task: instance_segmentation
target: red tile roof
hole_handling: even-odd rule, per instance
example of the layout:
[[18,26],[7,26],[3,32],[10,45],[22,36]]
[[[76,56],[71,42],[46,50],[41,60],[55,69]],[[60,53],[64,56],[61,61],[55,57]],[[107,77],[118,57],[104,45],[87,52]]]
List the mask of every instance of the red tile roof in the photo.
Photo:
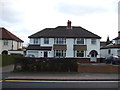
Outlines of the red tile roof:
[[5,40],[14,40],[20,42],[25,42],[13,34],[3,27],[0,27],[0,39]]
[[120,45],[108,45],[110,46],[103,47],[100,49],[104,49],[115,48],[120,48]]

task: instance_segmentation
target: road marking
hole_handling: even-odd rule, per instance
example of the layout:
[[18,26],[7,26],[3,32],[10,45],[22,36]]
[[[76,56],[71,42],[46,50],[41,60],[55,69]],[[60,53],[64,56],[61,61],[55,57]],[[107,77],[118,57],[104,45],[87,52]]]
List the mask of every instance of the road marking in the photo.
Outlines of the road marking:
[[99,82],[97,83],[102,82],[107,82],[105,83],[114,82],[120,82],[120,81],[50,81],[38,80],[40,81],[36,80],[3,80],[6,82],[72,82],[70,83],[74,82],[78,83],[76,82],[84,82],[82,83],[87,82],[94,82],[92,83],[97,82],[95,83]]

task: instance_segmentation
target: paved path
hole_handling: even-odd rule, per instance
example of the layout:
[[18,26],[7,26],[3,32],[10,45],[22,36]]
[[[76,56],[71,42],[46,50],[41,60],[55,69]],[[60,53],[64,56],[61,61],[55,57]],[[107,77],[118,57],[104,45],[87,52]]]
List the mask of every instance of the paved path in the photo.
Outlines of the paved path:
[[2,72],[10,72],[14,70],[14,65],[12,65],[14,64],[2,67]]
[[10,76],[10,77],[5,78],[8,79],[45,79],[43,80],[48,79],[46,80],[51,79],[58,79],[62,80],[63,79],[76,80],[81,80],[82,79],[86,80],[95,79],[93,80],[100,79],[118,79],[118,77],[108,76],[104,77],[100,76],[70,76],[64,77],[66,76],[62,77],[64,76],[53,76],[55,77],[51,76],[39,76],[35,77],[31,76],[13,76],[15,77]]
[[4,78],[7,79],[18,79],[19,80],[20,79],[27,80],[31,79],[30,80],[34,79],[32,80],[99,80],[97,79],[101,80],[100,79],[104,80],[108,80],[110,79],[113,80],[111,79],[115,80],[113,79],[117,80],[120,79],[117,74],[87,74],[73,73],[63,74],[65,73],[58,73],[60,74],[56,73],[57,74],[53,73],[55,74],[50,73],[52,74],[47,73],[49,74],[45,73],[12,73],[12,74],[7,76],[7,77]]

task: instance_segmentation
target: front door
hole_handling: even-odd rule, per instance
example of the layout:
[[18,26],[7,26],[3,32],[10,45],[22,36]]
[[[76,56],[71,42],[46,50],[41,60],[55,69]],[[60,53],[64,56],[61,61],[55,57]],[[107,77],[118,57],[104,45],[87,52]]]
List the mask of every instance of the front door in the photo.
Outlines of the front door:
[[44,57],[47,58],[48,56],[48,52],[46,50],[44,53]]
[[90,61],[92,62],[96,62],[97,60],[97,56],[95,52],[93,52],[91,53],[91,57]]

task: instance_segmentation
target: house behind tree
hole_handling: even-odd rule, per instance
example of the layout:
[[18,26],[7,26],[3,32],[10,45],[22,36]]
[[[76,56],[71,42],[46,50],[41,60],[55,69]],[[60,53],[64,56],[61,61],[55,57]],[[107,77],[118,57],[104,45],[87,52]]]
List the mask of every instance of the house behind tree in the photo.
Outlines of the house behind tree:
[[111,55],[116,56],[120,56],[120,31],[118,31],[118,36],[112,40],[116,43],[112,44],[112,43],[106,46],[101,48],[101,57],[104,58],[108,57],[109,56],[113,56]]

